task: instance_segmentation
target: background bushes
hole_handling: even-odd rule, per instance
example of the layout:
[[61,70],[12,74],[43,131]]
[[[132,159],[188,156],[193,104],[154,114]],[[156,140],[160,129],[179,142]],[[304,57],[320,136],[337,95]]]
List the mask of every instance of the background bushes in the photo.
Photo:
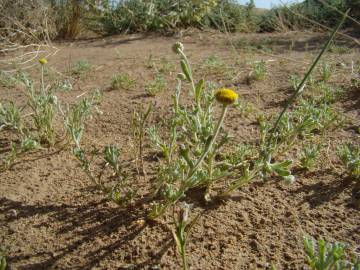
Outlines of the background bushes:
[[[351,16],[358,20],[360,19],[360,0],[306,0],[301,3],[297,3],[286,6],[281,6],[275,7],[261,16],[259,25],[259,29],[264,32],[291,30],[313,29],[316,30],[320,28],[319,26],[315,25],[311,20],[329,27],[333,27],[341,16],[339,12],[346,12],[347,9],[351,8],[350,16]],[[347,22],[347,26],[353,26],[352,22],[348,20]]]
[[[0,6],[0,24],[2,36],[10,36],[9,28],[16,28],[26,32],[31,36],[41,39],[50,38],[73,39],[79,37],[80,34],[87,36],[93,33],[100,35],[108,35],[120,33],[148,32],[153,31],[171,33],[187,27],[207,28],[207,27],[230,31],[251,32],[263,31],[261,32],[296,30],[312,28],[316,30],[320,28],[305,18],[332,27],[341,15],[334,8],[344,13],[348,8],[352,9],[350,15],[359,20],[360,16],[360,0],[309,0],[291,5],[274,7],[270,10],[262,10],[255,7],[253,0],[249,0],[248,4],[242,6],[235,0],[120,0],[116,2],[109,0],[98,1],[91,0],[3,0]],[[348,21],[348,26],[351,26],[351,21]],[[26,43],[26,39],[21,41]]]

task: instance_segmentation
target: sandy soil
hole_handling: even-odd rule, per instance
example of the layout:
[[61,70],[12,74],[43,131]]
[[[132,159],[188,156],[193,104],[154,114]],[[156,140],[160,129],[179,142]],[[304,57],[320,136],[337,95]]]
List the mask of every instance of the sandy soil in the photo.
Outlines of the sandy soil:
[[[68,66],[80,59],[87,59],[92,65],[91,70],[76,80],[73,91],[56,93],[61,101],[74,102],[78,96],[97,88],[103,91],[103,99],[100,108],[103,113],[90,120],[83,141],[88,146],[95,145],[100,147],[110,143],[118,144],[123,150],[125,158],[131,160],[133,151],[129,146],[129,122],[132,111],[156,100],[157,107],[150,121],[154,123],[167,113],[176,74],[179,70],[176,57],[171,50],[171,44],[181,39],[195,68],[196,77],[204,76],[220,85],[233,86],[241,95],[242,99],[253,104],[259,110],[269,113],[278,111],[289,93],[290,86],[288,80],[289,74],[303,74],[324,37],[313,34],[293,33],[278,35],[238,35],[230,37],[236,45],[251,41],[266,47],[268,53],[251,52],[238,47],[239,56],[236,60],[225,35],[197,31],[186,33],[180,38],[136,35],[56,44],[60,49],[56,56],[49,59],[49,66],[63,73],[68,72]],[[69,149],[59,151],[55,148],[34,151],[19,159],[11,169],[0,174],[0,235],[1,245],[7,247],[8,260],[12,269],[179,269],[180,263],[169,228],[172,220],[167,216],[157,222],[143,222],[148,206],[121,208],[106,200],[103,195],[96,191],[73,157]],[[360,217],[356,199],[359,186],[344,176],[337,160],[331,151],[342,141],[360,142],[358,135],[348,123],[344,128],[329,134],[329,154],[324,156],[315,172],[296,171],[297,180],[293,185],[287,186],[277,181],[255,182],[237,192],[228,200],[222,203],[206,204],[189,193],[188,201],[194,203],[194,213],[205,211],[192,231],[192,237],[187,247],[190,269],[267,269],[273,263],[280,269],[303,269],[304,257],[302,241],[304,234],[347,243],[350,249],[359,251],[360,235]],[[244,117],[237,109],[232,107],[225,124],[238,141],[254,141],[258,133],[253,113]],[[166,90],[154,97],[145,96],[144,87],[154,75],[154,70],[147,67],[150,54],[156,59],[166,58],[174,67],[166,76],[167,84]],[[359,126],[359,89],[348,89],[347,95],[335,105],[355,124]],[[266,79],[249,85],[246,81],[252,61],[267,60],[268,74]],[[125,71],[137,81],[133,90],[110,90],[111,76]],[[25,105],[25,96],[20,86],[12,89],[0,87],[0,95],[2,102],[13,100],[19,105]],[[204,59],[214,54],[229,66],[227,74],[202,67]],[[345,63],[348,68],[352,60],[359,60],[359,50],[344,54],[329,53],[326,59],[336,64]],[[331,78],[331,83],[339,85],[349,85],[349,69],[344,68]],[[3,130],[0,134],[1,153],[3,157],[9,150],[10,140],[15,136],[10,132]],[[146,160],[148,168],[155,168],[158,162],[152,158],[150,149],[146,149]]]

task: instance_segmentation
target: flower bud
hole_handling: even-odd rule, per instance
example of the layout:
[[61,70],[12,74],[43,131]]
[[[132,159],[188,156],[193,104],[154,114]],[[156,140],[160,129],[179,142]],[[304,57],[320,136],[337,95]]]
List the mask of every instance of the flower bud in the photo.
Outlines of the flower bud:
[[177,79],[181,80],[182,81],[186,80],[186,76],[182,73],[178,73],[177,75]]
[[173,45],[172,49],[174,53],[179,54],[180,54],[180,52],[184,50],[184,47],[182,43],[181,42],[177,42]]

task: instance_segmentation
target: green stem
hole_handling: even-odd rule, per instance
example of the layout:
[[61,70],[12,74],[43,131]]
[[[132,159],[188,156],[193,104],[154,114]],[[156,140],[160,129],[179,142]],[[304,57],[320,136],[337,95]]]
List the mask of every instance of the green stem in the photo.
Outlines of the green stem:
[[44,68],[42,64],[41,69],[41,91],[43,95],[45,93],[44,80]]
[[219,120],[215,129],[214,134],[211,139],[211,140],[207,145],[205,150],[194,166],[189,172],[186,178],[186,180],[187,180],[192,177],[196,170],[202,162],[206,157],[209,152],[219,133],[227,111],[227,105],[224,105],[222,111],[221,116]]
[[244,175],[239,179],[233,182],[229,188],[229,189],[219,195],[219,197],[225,197],[229,195],[232,192],[242,186],[248,183],[253,179],[254,179],[259,171],[259,169],[255,167],[249,175]]
[[198,110],[200,112],[201,112],[200,99],[201,98],[196,95],[196,89],[195,84],[193,78],[193,76],[190,64],[187,57],[183,51],[180,51],[180,53],[187,66],[190,77],[190,81],[193,92]]
[[188,270],[187,261],[185,247],[185,245],[184,245],[182,246],[181,247],[181,254],[183,266],[183,270]]

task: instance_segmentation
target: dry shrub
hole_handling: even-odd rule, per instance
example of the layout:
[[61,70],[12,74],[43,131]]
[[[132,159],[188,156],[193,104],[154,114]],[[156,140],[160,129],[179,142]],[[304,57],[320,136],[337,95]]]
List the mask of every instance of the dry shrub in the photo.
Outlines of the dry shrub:
[[28,44],[45,40],[50,40],[56,36],[56,28],[54,23],[51,19],[54,15],[50,6],[46,0],[2,0],[2,4],[0,6],[0,35],[2,39],[6,39],[13,42],[24,44]]
[[67,39],[72,39],[76,38],[79,34],[81,30],[82,26],[82,20],[84,16],[86,3],[81,0],[52,0],[51,5],[56,15],[55,20],[57,27],[58,34],[58,38]]

